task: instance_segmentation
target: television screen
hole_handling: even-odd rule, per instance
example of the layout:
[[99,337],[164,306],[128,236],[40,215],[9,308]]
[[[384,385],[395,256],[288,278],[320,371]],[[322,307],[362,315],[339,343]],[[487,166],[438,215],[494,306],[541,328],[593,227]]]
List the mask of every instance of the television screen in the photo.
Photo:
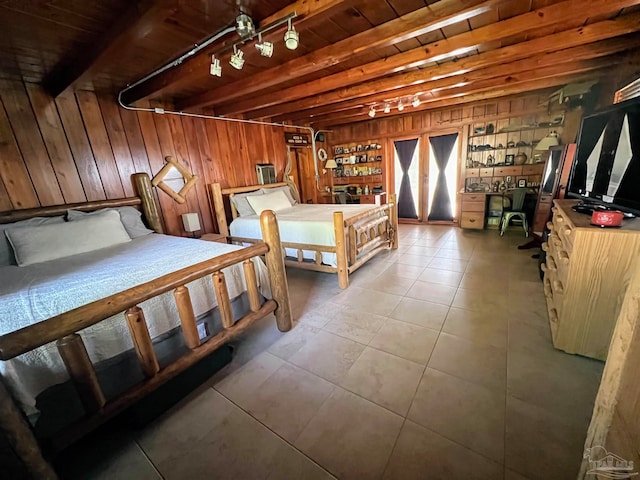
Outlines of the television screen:
[[578,138],[576,155],[568,190],[570,196],[577,196],[597,203],[610,204],[614,207],[640,214],[640,99],[634,99],[617,105],[603,111],[584,117]]

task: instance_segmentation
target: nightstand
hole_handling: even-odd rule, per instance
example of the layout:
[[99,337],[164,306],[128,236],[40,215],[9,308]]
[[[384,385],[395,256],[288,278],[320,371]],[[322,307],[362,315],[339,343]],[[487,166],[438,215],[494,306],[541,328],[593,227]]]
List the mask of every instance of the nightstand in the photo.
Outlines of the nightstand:
[[207,234],[203,234],[200,238],[202,240],[216,242],[221,243],[225,243],[226,245],[227,241],[226,236],[222,235],[223,234],[211,233],[205,233]]

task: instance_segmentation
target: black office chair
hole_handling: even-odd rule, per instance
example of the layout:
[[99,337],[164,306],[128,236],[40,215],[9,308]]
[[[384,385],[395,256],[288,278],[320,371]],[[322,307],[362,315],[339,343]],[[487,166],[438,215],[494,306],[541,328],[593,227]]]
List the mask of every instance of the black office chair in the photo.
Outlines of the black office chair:
[[525,232],[525,236],[529,237],[529,229],[526,215],[523,209],[527,188],[516,188],[511,190],[512,193],[511,198],[511,207],[507,210],[504,208],[506,197],[503,197],[503,209],[500,222],[500,236],[503,236],[506,229],[508,227],[511,220],[521,223]]

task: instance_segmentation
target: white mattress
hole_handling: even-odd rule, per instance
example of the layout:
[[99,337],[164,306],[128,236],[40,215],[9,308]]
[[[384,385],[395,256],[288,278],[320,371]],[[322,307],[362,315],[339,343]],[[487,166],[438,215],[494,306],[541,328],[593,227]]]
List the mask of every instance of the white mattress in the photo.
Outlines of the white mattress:
[[[154,279],[166,274],[240,248],[232,245],[156,234],[151,234],[120,245],[84,254],[25,267],[9,266],[0,268],[0,334],[8,333]],[[35,397],[48,387],[67,380],[68,374],[53,342],[9,361],[0,363],[0,373],[27,414],[35,413]],[[80,332],[93,363],[111,358],[133,347],[123,312]],[[141,303],[152,338],[167,332],[180,323],[172,291]],[[187,284],[196,316],[205,313],[217,306],[210,275]],[[242,265],[235,265],[224,270],[231,300],[246,290]],[[262,294],[270,298],[266,268],[260,259],[254,259]]]
[[[335,246],[335,232],[333,226],[333,212],[342,211],[345,219],[371,209],[372,205],[299,204],[289,208],[277,211],[276,214],[282,242],[287,242],[331,246]],[[261,239],[262,237],[258,215],[237,217],[230,225],[230,232],[232,236],[256,239]],[[333,266],[337,266],[335,253],[322,253],[322,263]],[[315,260],[315,252],[310,251],[304,251],[304,259]],[[297,251],[293,249],[285,249],[288,256],[297,257]]]

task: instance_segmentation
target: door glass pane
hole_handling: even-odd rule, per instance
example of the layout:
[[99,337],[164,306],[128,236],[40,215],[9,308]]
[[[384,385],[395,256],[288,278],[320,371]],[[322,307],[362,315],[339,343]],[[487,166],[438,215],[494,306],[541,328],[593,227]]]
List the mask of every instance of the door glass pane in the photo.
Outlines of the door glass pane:
[[[413,210],[417,213],[417,217],[420,218],[420,211],[419,204],[420,194],[419,151],[420,150],[419,139],[412,139],[417,141],[407,173],[411,192],[413,206]],[[400,202],[404,201],[400,196],[400,191],[403,178],[403,171],[397,149],[394,147],[394,161],[395,183],[395,191],[398,196],[399,211],[401,212],[406,209],[400,208]],[[405,216],[399,215],[402,218],[411,218]],[[398,143],[403,141],[398,142],[394,142],[394,146]]]
[[[452,219],[455,215],[456,209],[456,195],[458,155],[458,145],[459,137],[457,137],[450,154],[445,170],[446,183],[450,201],[450,212]],[[431,214],[436,187],[438,181],[439,171],[433,148],[429,148],[429,163],[428,194],[428,214]]]

